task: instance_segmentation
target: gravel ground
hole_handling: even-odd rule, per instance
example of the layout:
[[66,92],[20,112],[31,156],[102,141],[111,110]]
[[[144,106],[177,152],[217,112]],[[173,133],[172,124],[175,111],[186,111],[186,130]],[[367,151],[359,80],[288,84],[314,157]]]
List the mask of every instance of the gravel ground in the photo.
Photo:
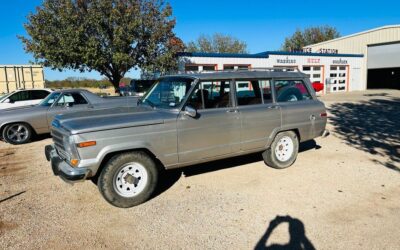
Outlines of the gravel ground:
[[256,154],[194,166],[178,171],[168,172],[156,196],[145,204],[129,209],[114,208],[103,200],[94,184],[89,181],[73,185],[66,184],[53,175],[43,153],[44,145],[51,143],[51,139],[45,138],[24,146],[13,146],[0,142],[0,247],[8,249],[59,249],[90,248],[191,249],[246,249],[285,246],[292,249],[297,247],[323,249],[399,249],[400,243],[400,132],[400,91],[370,91],[347,94],[333,94],[321,97],[329,108],[331,137],[302,144],[300,153],[296,162],[292,167],[284,170],[277,170],[266,167],[260,156]]

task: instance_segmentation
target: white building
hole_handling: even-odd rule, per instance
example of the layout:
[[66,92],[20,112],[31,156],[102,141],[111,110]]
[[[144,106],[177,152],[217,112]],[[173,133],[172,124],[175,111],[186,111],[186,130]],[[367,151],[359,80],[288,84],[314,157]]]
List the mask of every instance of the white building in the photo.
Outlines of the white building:
[[396,88],[400,89],[400,25],[396,26],[388,26],[347,36],[306,47],[303,52],[291,52],[271,51],[255,54],[230,54],[208,53],[181,53],[179,56],[179,71],[208,71],[251,68],[282,67],[289,68],[297,68],[304,73],[309,75],[311,82],[323,82],[325,85],[324,92],[339,92],[360,90],[364,90],[368,88]]
[[362,54],[364,55],[363,62],[361,66],[361,82],[364,83],[364,89],[377,88],[389,88],[400,89],[400,25],[391,25],[377,28],[346,36],[305,47],[313,52],[317,52],[334,49],[341,53],[349,53]]

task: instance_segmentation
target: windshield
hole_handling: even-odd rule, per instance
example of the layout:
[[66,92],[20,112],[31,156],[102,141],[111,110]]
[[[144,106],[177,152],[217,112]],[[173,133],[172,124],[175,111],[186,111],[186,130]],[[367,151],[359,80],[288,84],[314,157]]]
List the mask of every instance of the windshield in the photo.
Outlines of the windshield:
[[12,93],[16,92],[14,91],[8,94],[4,93],[6,94],[0,94],[0,101],[2,101],[12,94]]
[[45,98],[39,105],[42,106],[50,106],[57,100],[61,93],[57,92],[54,92],[52,93]]
[[176,77],[170,77],[168,78],[163,78],[156,82],[156,83],[147,93],[145,97],[141,101],[141,103],[149,105],[155,108],[173,109],[179,107],[185,98],[189,91],[194,79],[190,78]]

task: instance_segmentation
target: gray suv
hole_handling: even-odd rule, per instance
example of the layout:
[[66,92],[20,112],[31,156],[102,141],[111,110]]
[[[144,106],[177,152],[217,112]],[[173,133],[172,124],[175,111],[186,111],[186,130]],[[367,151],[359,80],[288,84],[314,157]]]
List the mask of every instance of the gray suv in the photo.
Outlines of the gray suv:
[[137,107],[125,107],[87,111],[57,116],[52,123],[52,133],[54,144],[45,147],[46,158],[50,161],[54,174],[69,182],[74,182],[89,179],[95,182],[104,198],[113,205],[119,207],[131,207],[142,203],[150,198],[156,187],[160,171],[261,151],[266,164],[274,168],[281,169],[291,166],[295,162],[300,143],[327,134],[326,130],[327,114],[323,103],[317,99],[307,76],[299,72],[287,72],[277,69],[170,75],[160,78],[139,102]]

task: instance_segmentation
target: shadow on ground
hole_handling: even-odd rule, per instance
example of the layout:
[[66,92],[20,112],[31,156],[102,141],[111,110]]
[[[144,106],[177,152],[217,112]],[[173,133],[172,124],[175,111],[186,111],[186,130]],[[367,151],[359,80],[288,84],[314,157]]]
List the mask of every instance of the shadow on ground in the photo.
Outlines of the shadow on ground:
[[331,123],[334,127],[334,132],[349,145],[357,149],[362,150],[371,154],[385,157],[387,160],[384,161],[374,160],[373,161],[400,173],[400,168],[394,164],[400,162],[400,98],[391,98],[389,99],[374,99],[357,103],[337,103],[330,106],[329,111],[333,116],[329,118]]
[[[276,218],[271,221],[266,231],[255,247],[255,250],[260,250],[267,249],[271,250],[286,249],[290,250],[294,249],[299,250],[314,250],[315,248],[311,242],[306,236],[305,231],[305,227],[301,220],[294,218],[290,216],[276,216]],[[290,239],[288,243],[284,244],[275,244],[267,245],[270,238],[274,230],[283,223],[288,223],[289,233]]]
[[[244,165],[263,161],[263,159],[260,152],[247,155],[235,157],[199,164],[194,165],[182,168],[165,171],[164,170],[159,178],[159,183],[157,189],[153,198],[168,190],[171,187],[179,180],[182,175],[188,177],[212,172],[230,168],[239,167],[239,166],[246,167],[242,165]],[[299,148],[299,153],[306,151],[315,149],[316,150],[321,148],[314,139],[309,141],[300,143]]]

